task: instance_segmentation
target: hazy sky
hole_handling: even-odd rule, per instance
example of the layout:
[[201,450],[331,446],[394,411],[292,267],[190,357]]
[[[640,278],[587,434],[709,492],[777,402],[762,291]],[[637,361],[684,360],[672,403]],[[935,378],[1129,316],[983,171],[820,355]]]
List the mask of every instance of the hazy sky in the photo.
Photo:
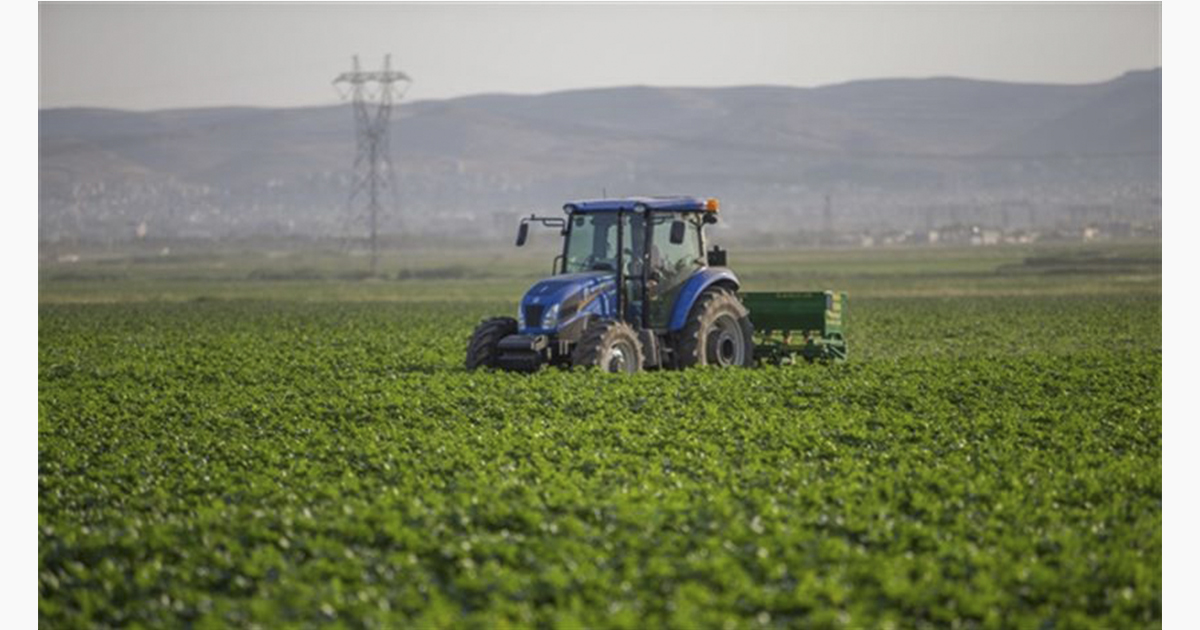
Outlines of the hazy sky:
[[325,4],[40,4],[39,9],[39,107],[96,106],[138,109],[224,105],[290,106],[333,103],[338,97],[330,83],[357,52],[368,69],[381,65],[383,53],[393,53],[393,65],[415,78],[407,99],[430,99],[484,92],[536,93],[576,88],[620,85],[703,86],[762,84],[809,86],[880,77],[956,76],[1013,81],[1085,83],[1106,80],[1129,70],[1161,66],[1161,4],[1155,3],[896,4]]

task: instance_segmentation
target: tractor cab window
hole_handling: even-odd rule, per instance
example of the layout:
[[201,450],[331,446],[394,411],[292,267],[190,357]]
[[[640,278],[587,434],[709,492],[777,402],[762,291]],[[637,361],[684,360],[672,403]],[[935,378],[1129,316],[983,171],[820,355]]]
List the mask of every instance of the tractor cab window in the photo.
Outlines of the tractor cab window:
[[617,217],[615,213],[574,214],[570,219],[571,223],[565,258],[565,272],[570,273],[601,270],[606,271],[616,271],[617,253],[617,236],[616,221]]
[[[648,292],[651,301],[650,312],[651,325],[657,327],[665,326],[670,316],[670,311],[684,284],[704,262],[703,253],[700,237],[701,229],[701,217],[691,213],[653,215],[652,222]],[[683,242],[671,243],[672,225],[683,222]]]
[[[681,276],[685,279],[704,262],[700,236],[701,225],[699,217],[695,214],[666,214],[653,216],[652,229],[651,268],[664,277],[673,278]],[[671,243],[672,226],[676,223],[683,223],[683,240],[679,243]]]

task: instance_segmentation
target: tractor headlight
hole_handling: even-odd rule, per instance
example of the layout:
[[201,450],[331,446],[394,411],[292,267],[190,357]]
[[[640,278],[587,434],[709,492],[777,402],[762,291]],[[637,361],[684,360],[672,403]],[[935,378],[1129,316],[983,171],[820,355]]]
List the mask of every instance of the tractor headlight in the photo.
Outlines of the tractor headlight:
[[556,327],[558,323],[559,308],[559,304],[555,304],[548,308],[543,316],[540,328],[545,329],[552,329]]
[[522,305],[518,305],[517,314],[518,327],[523,330],[526,326],[526,321],[525,316],[524,309]]

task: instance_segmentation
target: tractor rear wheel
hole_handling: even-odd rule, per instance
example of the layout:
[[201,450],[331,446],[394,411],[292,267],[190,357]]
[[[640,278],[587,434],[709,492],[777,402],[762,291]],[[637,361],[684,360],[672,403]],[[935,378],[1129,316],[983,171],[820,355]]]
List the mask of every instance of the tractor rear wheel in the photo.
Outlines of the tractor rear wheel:
[[624,373],[633,373],[642,370],[644,363],[642,345],[635,330],[627,323],[611,320],[597,320],[588,324],[573,352],[571,362],[573,366],[590,367],[598,367],[605,372]]
[[677,366],[683,368],[704,365],[725,367],[736,366],[752,366],[754,362],[753,327],[749,317],[749,311],[733,293],[723,288],[712,288],[701,293],[691,311],[686,325],[677,338],[675,348]]
[[473,370],[483,367],[496,367],[496,361],[499,354],[498,349],[498,344],[501,339],[518,331],[518,324],[516,320],[510,317],[496,317],[482,321],[475,329],[467,349],[465,365],[467,370]]

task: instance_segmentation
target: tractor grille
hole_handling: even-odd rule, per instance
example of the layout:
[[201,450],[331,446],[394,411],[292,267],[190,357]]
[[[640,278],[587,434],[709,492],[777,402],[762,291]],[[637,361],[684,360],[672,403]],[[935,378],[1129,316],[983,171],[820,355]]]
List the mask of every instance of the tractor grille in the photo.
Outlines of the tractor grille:
[[536,328],[540,328],[542,323],[542,317],[544,306],[536,304],[525,305],[525,322],[527,327]]

